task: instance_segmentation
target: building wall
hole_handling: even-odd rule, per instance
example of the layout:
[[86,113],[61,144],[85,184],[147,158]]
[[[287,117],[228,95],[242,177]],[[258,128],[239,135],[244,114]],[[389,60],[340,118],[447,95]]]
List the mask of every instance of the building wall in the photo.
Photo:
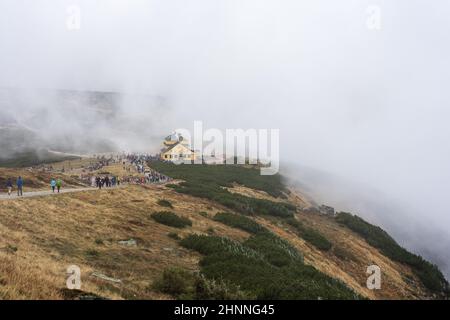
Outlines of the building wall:
[[161,159],[167,161],[174,161],[195,160],[196,158],[196,154],[186,147],[180,144],[176,146],[170,150],[166,152],[162,152],[161,155]]

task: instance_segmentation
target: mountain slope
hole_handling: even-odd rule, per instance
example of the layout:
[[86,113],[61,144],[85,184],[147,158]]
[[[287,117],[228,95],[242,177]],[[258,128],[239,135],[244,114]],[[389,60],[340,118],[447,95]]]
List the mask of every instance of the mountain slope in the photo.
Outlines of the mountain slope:
[[[166,299],[179,296],[168,289],[163,279],[177,279],[170,274],[174,267],[195,278],[195,273],[201,271],[208,288],[217,293],[220,281],[230,288],[239,286],[245,297],[267,297],[267,291],[278,294],[268,298],[285,297],[314,299],[328,298],[413,299],[437,297],[438,293],[426,288],[411,266],[389,258],[358,234],[332,217],[308,211],[308,199],[284,185],[280,176],[262,178],[254,168],[213,166],[170,166],[159,162],[150,165],[179,179],[168,185],[126,186],[122,188],[38,198],[3,201],[0,211],[0,298],[74,298],[74,293],[66,291],[67,267],[74,264],[80,267],[82,284],[80,295],[98,296],[117,299],[141,298],[152,299]],[[272,288],[262,285],[249,268],[246,277],[235,277],[234,271],[227,268],[231,257],[240,258],[242,253],[260,261],[259,275],[264,275],[263,281],[272,283]],[[367,265],[378,264],[382,271],[382,289],[373,291],[366,288]],[[231,243],[234,251],[221,255],[214,254],[217,247],[223,252],[223,243]],[[190,219],[178,229],[179,218]],[[323,238],[331,243],[331,247],[321,246]],[[162,212],[158,221],[152,215],[156,212]],[[191,289],[183,290],[184,294],[192,294]],[[194,298],[206,297],[196,292]],[[211,285],[213,279],[217,281],[215,286]],[[278,280],[284,285],[276,286]],[[167,216],[166,210],[174,214]]]

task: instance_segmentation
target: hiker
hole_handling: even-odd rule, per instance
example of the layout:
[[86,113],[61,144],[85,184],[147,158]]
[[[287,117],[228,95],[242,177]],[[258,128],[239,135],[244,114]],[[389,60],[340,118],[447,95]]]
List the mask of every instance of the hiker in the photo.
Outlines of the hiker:
[[53,178],[52,178],[50,183],[53,194],[55,192],[56,182],[57,181]]
[[8,192],[8,196],[10,196],[12,191],[13,185],[11,178],[8,178],[6,185]]
[[19,176],[16,182],[16,183],[18,190],[17,189],[18,196],[23,196],[23,188],[24,182],[21,176]]
[[121,181],[119,176],[117,176],[117,179],[116,183],[117,181],[117,186],[120,186],[120,183]]
[[62,186],[62,180],[60,179],[59,178],[56,182],[57,191],[59,194]]
[[103,188],[102,187],[102,181],[100,177],[98,175],[96,179],[96,184],[99,189]]

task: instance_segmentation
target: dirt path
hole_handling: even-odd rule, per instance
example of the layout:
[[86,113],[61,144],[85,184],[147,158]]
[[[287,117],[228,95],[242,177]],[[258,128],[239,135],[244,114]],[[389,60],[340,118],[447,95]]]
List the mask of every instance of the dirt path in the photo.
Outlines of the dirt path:
[[[0,194],[0,201],[2,200],[6,200],[23,198],[27,198],[43,196],[50,196],[59,194],[57,192],[53,193],[51,190],[47,191],[40,191],[24,192],[22,197],[18,197],[17,195],[17,191],[15,190],[9,197],[7,193],[4,193]],[[97,190],[97,188],[87,187],[85,188],[81,188],[61,189],[60,194],[77,192],[86,191],[90,191]]]

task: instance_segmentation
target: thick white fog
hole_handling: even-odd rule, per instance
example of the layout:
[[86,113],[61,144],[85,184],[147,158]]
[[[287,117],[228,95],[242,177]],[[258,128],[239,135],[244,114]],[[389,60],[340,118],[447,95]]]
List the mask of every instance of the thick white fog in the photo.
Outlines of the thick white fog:
[[[446,0],[340,0],[188,0],[70,0],[1,0],[0,5],[0,87],[19,90],[22,103],[3,103],[0,115],[3,119],[14,119],[36,131],[36,135],[48,143],[52,141],[54,132],[79,138],[80,143],[105,140],[121,149],[155,150],[153,141],[178,127],[191,127],[194,120],[203,120],[206,127],[227,128],[280,128],[281,158],[290,177],[300,179],[306,175],[299,167],[304,166],[329,173],[330,179],[311,179],[320,198],[342,209],[352,210],[391,231],[401,243],[438,263],[450,276],[450,215],[447,198],[450,187],[450,92],[447,87],[450,82],[450,3]],[[121,98],[113,118],[109,122],[90,111],[80,98],[70,107],[51,96],[35,93],[55,89],[119,92],[131,97],[153,97],[148,99]],[[79,9],[79,22],[72,19]]]

